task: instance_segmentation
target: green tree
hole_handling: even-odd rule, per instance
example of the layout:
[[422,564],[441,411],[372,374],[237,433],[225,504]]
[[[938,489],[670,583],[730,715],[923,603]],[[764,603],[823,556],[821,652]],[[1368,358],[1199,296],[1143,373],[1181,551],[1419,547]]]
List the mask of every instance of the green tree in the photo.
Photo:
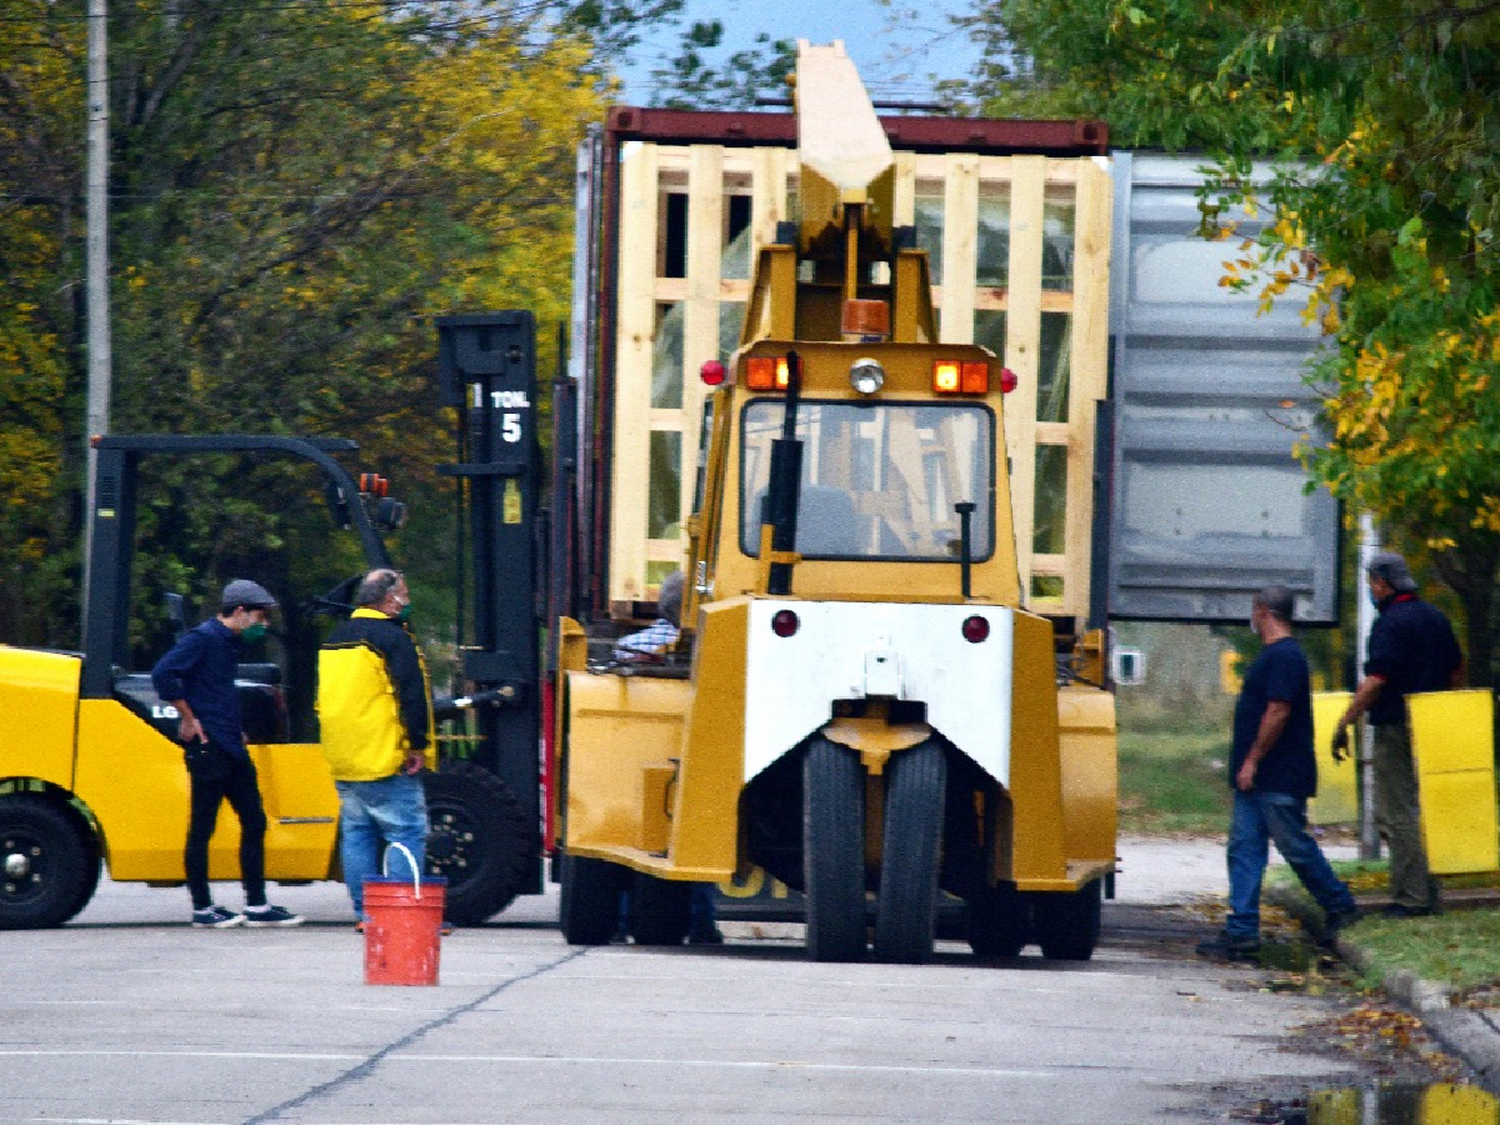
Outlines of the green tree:
[[[1474,680],[1487,685],[1493,676],[1497,568],[1500,564],[1500,407],[1496,232],[1500,217],[1500,124],[1493,110],[1500,87],[1500,3],[1447,5],[1421,0],[1266,0],[1232,5],[1171,0],[1012,0],[977,10],[968,25],[994,47],[1018,48],[1031,67],[1010,67],[997,87],[968,90],[991,106],[1045,106],[1049,111],[1106,117],[1116,144],[1203,148],[1220,170],[1204,205],[1207,232],[1240,245],[1223,283],[1257,288],[1263,301],[1304,299],[1307,317],[1320,321],[1335,343],[1309,373],[1324,399],[1328,433],[1308,435],[1301,453],[1315,475],[1355,510],[1373,512],[1389,540],[1435,572],[1462,602]],[[1258,156],[1278,169],[1269,185],[1253,187],[1246,172]],[[1239,239],[1235,228],[1242,214],[1270,216],[1253,239]]]
[[712,54],[724,46],[725,30],[722,21],[693,22],[681,36],[678,53],[663,67],[650,72],[662,93],[655,100],[664,107],[684,109],[752,109],[759,99],[783,99],[790,96],[786,81],[796,68],[796,42],[791,39],[774,39],[765,32],[755,35],[752,46],[734,51],[719,63]]
[[[632,16],[663,5],[616,6],[592,20],[580,5],[341,3],[227,5],[198,0],[111,3],[112,271],[115,372],[112,428],[118,432],[267,432],[351,437],[414,509],[413,525],[393,548],[421,596],[426,624],[453,605],[454,489],[435,469],[454,458],[452,415],[437,405],[434,315],[520,306],[538,314],[544,372],[555,359],[551,326],[567,315],[571,248],[574,149],[586,126],[603,115],[608,66],[591,37],[619,46]],[[82,437],[81,260],[84,23],[77,5],[6,0],[0,44],[0,249],[7,295],[0,316],[0,487],[0,639],[73,648],[77,643]],[[162,590],[182,590],[203,607],[225,577],[254,573],[282,594],[294,646],[314,629],[299,606],[360,565],[347,549],[329,556],[329,524],[318,489],[289,463],[228,459],[150,465],[143,499],[134,640],[143,661],[163,643]]]

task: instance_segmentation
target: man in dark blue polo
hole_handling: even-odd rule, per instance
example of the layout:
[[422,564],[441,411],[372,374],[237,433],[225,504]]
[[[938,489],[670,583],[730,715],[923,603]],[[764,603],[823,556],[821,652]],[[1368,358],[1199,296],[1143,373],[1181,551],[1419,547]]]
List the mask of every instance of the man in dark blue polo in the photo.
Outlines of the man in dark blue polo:
[[1306,801],[1315,794],[1317,781],[1308,662],[1292,632],[1293,596],[1285,586],[1269,586],[1253,596],[1250,625],[1263,645],[1246,673],[1235,711],[1230,776],[1234,799],[1228,847],[1229,911],[1222,933],[1198,945],[1198,954],[1227,960],[1254,959],[1260,948],[1260,895],[1271,841],[1325,913],[1327,937],[1358,919],[1357,906],[1347,886],[1337,876],[1306,827]]
[[[247,750],[235,680],[242,642],[257,640],[267,632],[269,611],[278,603],[256,582],[237,578],[224,587],[219,615],[186,632],[151,671],[156,693],[179,712],[179,732],[191,785],[190,818],[184,854],[185,873],[193,904],[192,925],[199,928],[227,928],[237,926],[295,926],[304,919],[265,901],[264,836],[267,825],[254,764]],[[208,848],[221,804],[227,798],[241,824],[239,857],[247,910],[242,915],[213,903],[208,878]]]
[[1391,904],[1384,913],[1394,917],[1417,917],[1440,910],[1440,884],[1430,873],[1421,832],[1419,794],[1406,707],[1408,694],[1462,687],[1465,677],[1464,659],[1451,626],[1440,610],[1419,598],[1417,586],[1402,555],[1386,552],[1375,555],[1366,568],[1370,595],[1380,612],[1371,630],[1364,675],[1338,724],[1332,750],[1336,761],[1348,750],[1348,726],[1367,710],[1373,733],[1375,809],[1376,826],[1389,847]]

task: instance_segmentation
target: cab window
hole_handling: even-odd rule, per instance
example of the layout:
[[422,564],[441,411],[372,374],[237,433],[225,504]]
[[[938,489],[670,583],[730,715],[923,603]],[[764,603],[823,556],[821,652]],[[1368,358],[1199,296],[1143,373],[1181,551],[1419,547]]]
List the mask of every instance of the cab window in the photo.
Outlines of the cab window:
[[[983,405],[804,401],[798,408],[797,434],[803,445],[796,549],[806,558],[957,562],[960,554],[960,526],[955,504],[966,500],[976,505],[971,524],[971,558],[977,562],[991,557],[994,549],[994,413]],[[782,435],[784,407],[780,400],[761,399],[748,402],[742,412],[740,538],[744,554],[758,556],[773,441]]]

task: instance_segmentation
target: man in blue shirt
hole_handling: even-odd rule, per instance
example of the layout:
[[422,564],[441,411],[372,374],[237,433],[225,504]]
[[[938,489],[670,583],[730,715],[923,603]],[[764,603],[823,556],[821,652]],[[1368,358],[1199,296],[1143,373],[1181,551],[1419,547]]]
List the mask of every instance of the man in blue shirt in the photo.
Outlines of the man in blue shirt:
[[1306,801],[1316,793],[1316,780],[1309,670],[1306,657],[1292,634],[1293,596],[1284,586],[1269,586],[1253,597],[1250,625],[1263,645],[1247,672],[1235,711],[1230,777],[1234,800],[1227,854],[1229,881],[1229,913],[1222,933],[1198,945],[1198,954],[1232,960],[1253,959],[1259,951],[1259,900],[1271,840],[1326,915],[1326,937],[1357,920],[1357,906],[1347,886],[1336,875],[1306,827]]
[[1430,873],[1421,831],[1419,793],[1405,701],[1408,694],[1460,688],[1465,680],[1465,661],[1451,626],[1441,611],[1418,596],[1418,587],[1402,555],[1387,551],[1373,556],[1366,571],[1370,596],[1380,612],[1370,632],[1365,673],[1337,727],[1332,751],[1336,761],[1348,750],[1348,726],[1367,710],[1372,727],[1375,818],[1378,830],[1389,846],[1391,905],[1384,910],[1388,916],[1404,918],[1428,915],[1440,910],[1440,884]]
[[[278,603],[256,582],[237,578],[224,587],[220,614],[184,634],[152,670],[153,685],[160,698],[176,707],[191,789],[190,818],[184,854],[185,873],[193,904],[192,925],[199,928],[227,928],[237,926],[296,926],[305,920],[265,901],[264,836],[267,826],[254,765],[246,748],[239,699],[235,681],[242,642],[257,640],[267,632],[269,611]],[[208,848],[221,803],[227,798],[241,823],[240,864],[247,909],[241,914],[217,905],[212,900],[208,877]]]

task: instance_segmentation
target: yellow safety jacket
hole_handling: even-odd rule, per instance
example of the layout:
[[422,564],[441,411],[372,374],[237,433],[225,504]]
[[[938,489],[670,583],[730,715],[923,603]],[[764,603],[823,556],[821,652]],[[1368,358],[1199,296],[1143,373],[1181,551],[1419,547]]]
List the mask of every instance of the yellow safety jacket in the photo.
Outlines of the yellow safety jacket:
[[319,681],[316,705],[321,725],[321,745],[335,781],[370,781],[397,774],[411,751],[425,751],[427,768],[436,768],[435,727],[428,674],[422,655],[405,625],[378,611],[361,607],[333,629],[319,652]]

